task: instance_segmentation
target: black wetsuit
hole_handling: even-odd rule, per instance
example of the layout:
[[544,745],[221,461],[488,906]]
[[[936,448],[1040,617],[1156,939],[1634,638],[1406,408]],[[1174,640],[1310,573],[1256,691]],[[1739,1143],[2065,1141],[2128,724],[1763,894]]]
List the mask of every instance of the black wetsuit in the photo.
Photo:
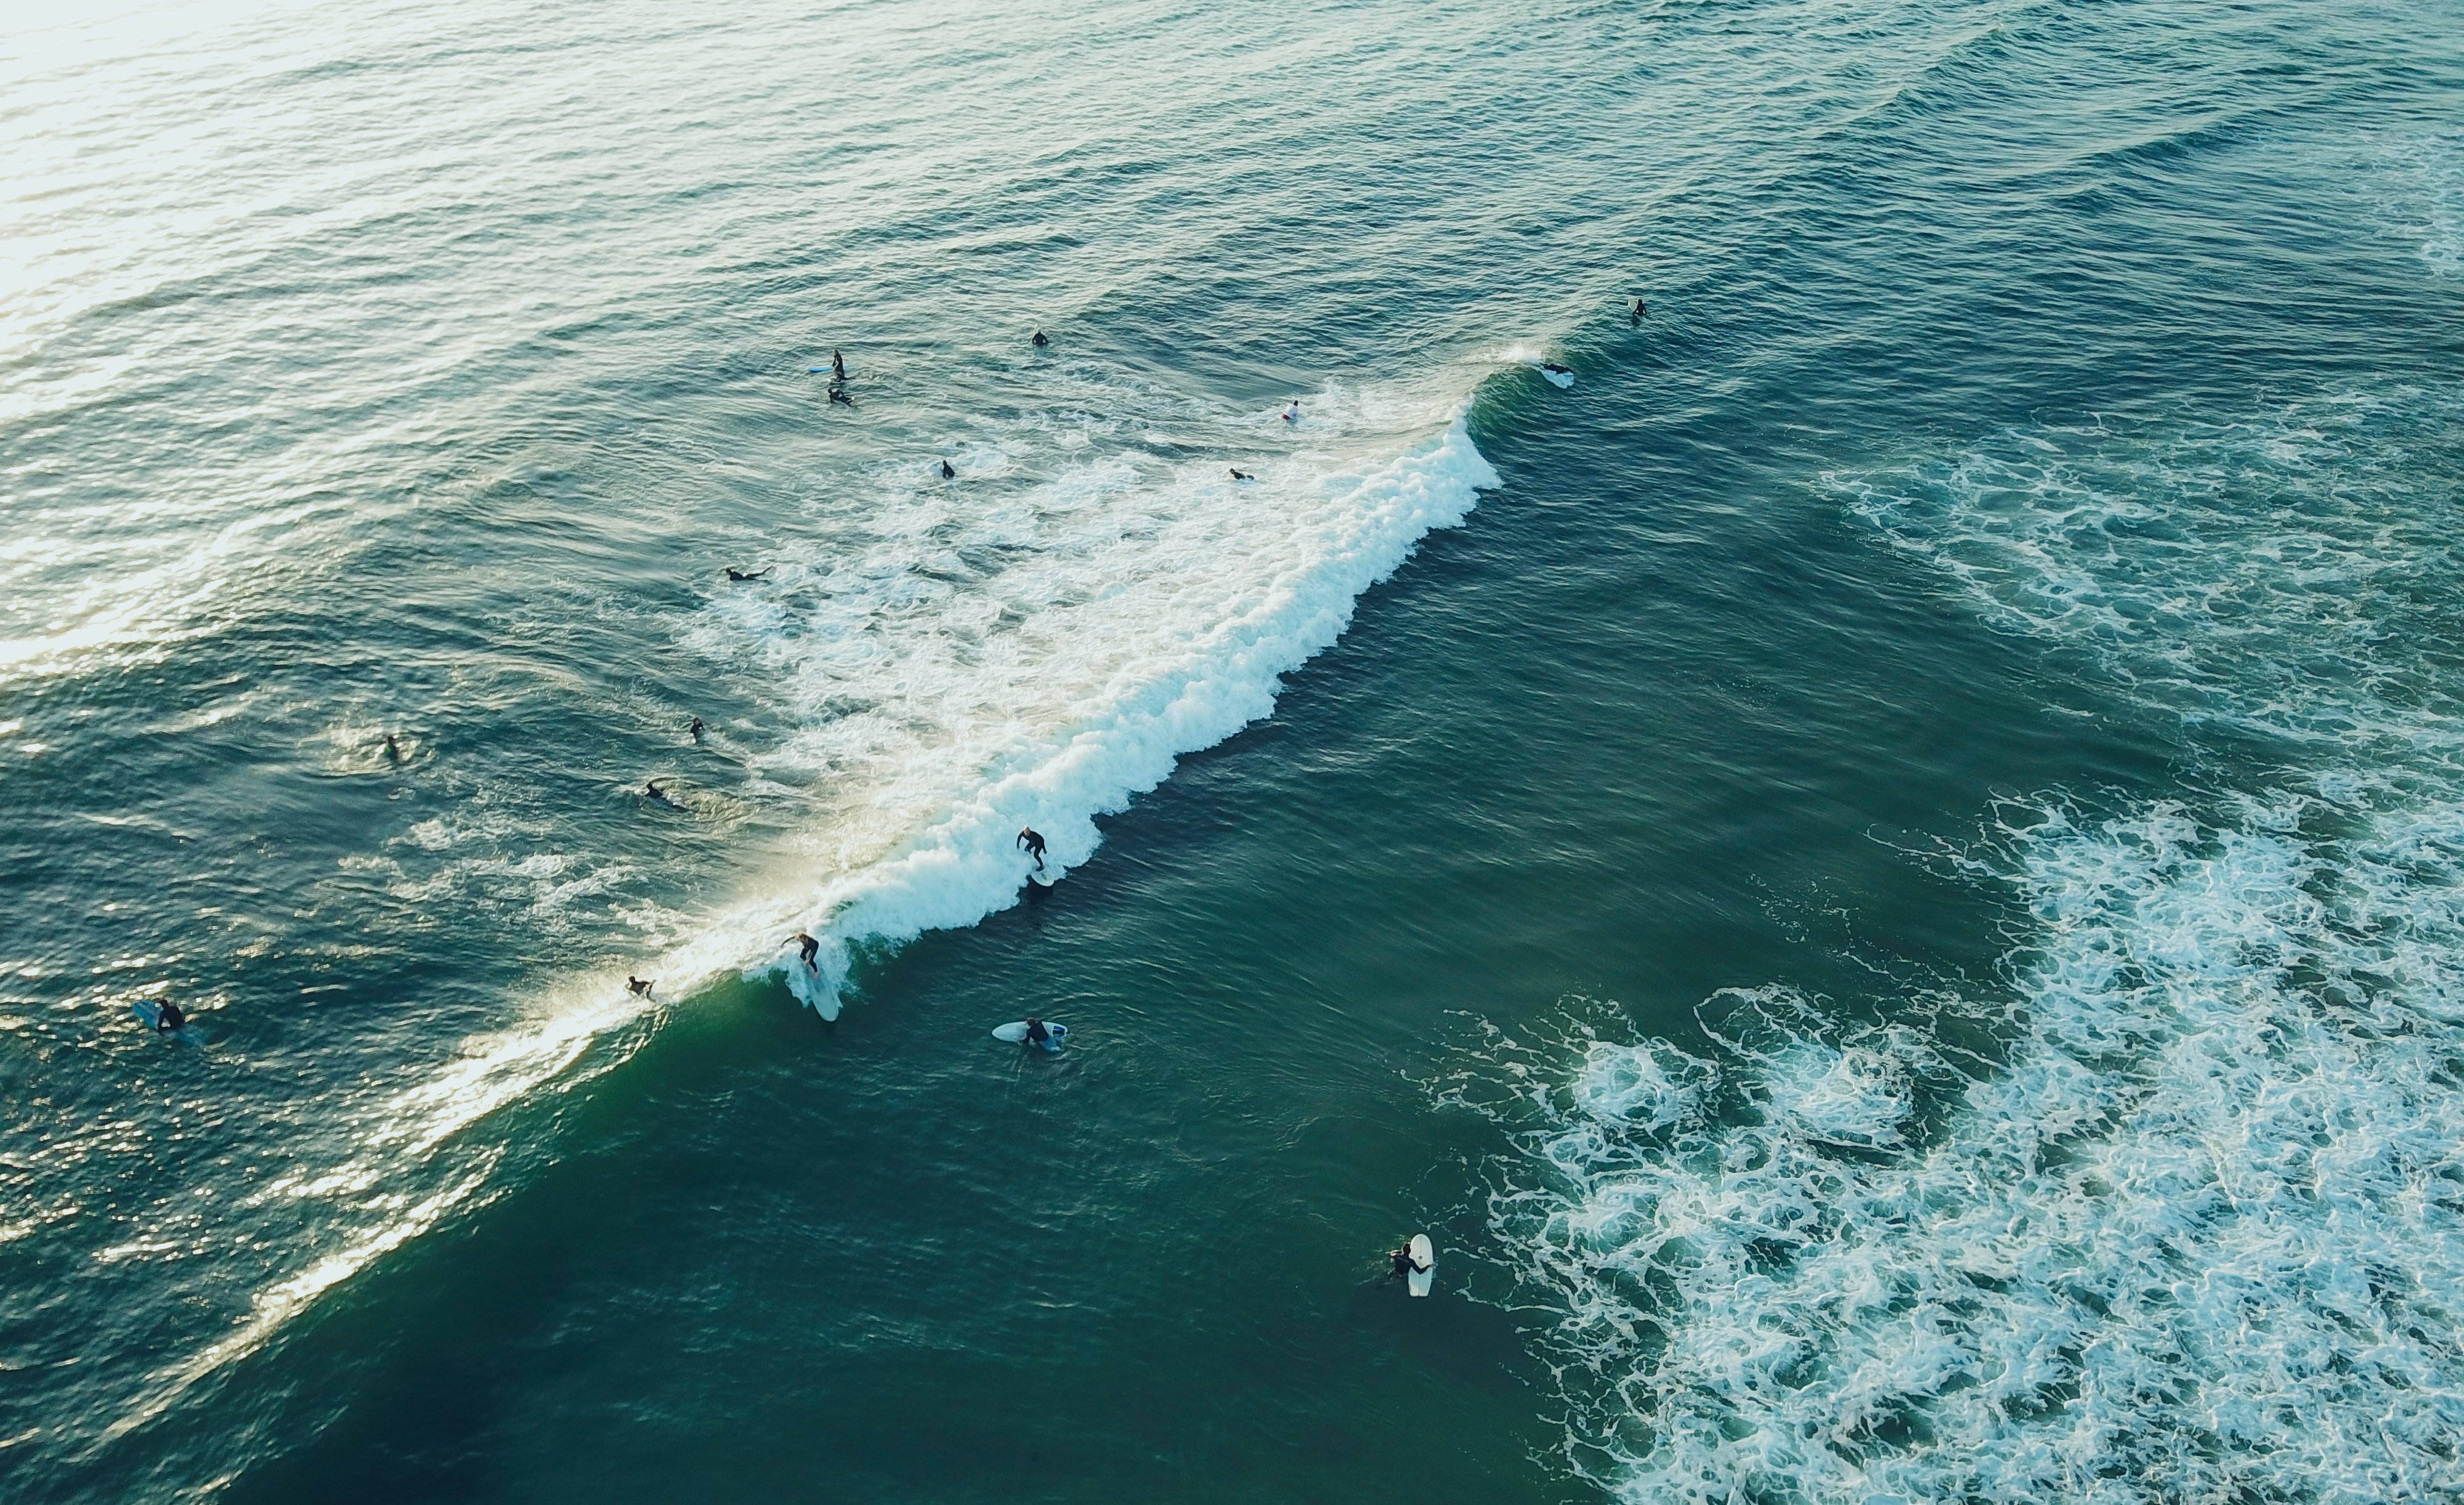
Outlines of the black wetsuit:
[[1039,1046],[1046,1043],[1052,1038],[1048,1029],[1041,1020],[1028,1020],[1023,1044]]
[[185,1027],[187,1020],[185,1013],[176,1004],[166,999],[162,1001],[156,1028],[161,1032],[173,1032]]
[[1034,860],[1038,871],[1045,870],[1045,840],[1031,829],[1022,830],[1017,840],[1017,845],[1026,852]]
[[820,943],[817,939],[806,935],[799,938],[801,960],[809,968],[815,967]]

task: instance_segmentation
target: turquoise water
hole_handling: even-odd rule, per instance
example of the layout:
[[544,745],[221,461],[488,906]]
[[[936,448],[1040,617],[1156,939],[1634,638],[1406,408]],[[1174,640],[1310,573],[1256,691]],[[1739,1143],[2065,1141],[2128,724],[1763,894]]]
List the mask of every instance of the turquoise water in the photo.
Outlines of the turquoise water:
[[[1830,4],[1200,11],[392,6],[178,5],[11,29],[1,57],[0,312],[0,1488],[10,1499],[2391,1500],[2464,1492],[2464,609],[2451,540],[2464,453],[2464,32],[2453,8]],[[1424,1228],[1441,1250],[1436,1300],[1380,1286],[1381,1250]],[[1073,1026],[1065,1053],[1023,1058],[986,1031],[1033,1011]],[[782,942],[801,926],[825,941],[822,985],[790,992]],[[150,1038],[129,1006],[172,997],[191,1038]],[[1051,838],[1052,890],[1023,891],[1025,823]]]

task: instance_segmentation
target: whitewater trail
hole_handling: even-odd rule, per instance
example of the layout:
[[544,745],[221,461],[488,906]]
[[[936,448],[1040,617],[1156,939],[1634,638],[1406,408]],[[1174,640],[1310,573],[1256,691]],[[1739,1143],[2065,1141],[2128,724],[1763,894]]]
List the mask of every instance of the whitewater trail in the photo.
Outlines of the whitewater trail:
[[[2219,752],[2204,792],[2094,810],[2063,794],[2008,801],[1950,870],[2016,897],[2030,918],[1995,992],[1945,984],[1864,1003],[1892,1024],[1844,1025],[1837,1006],[1771,985],[1705,1001],[1710,1055],[1623,1037],[1614,1016],[1485,1044],[1488,1070],[1444,1095],[1508,1126],[1518,1149],[1496,1163],[1488,1217],[1526,1294],[1552,1313],[1573,1465],[1626,1499],[2141,1501],[2233,1498],[2352,1502],[2457,1496],[2464,1485],[2464,769],[2456,759],[2454,650],[2464,628],[2438,499],[2409,491],[2397,456],[2464,455],[2464,409],[2451,391],[2343,395],[2212,427],[2040,429],[1895,470],[1831,477],[1848,506],[1951,584],[1992,627],[2082,654],[2105,690],[2243,744],[2263,738],[2299,761],[2248,773]],[[1998,1039],[1992,1060],[1947,1042]]]

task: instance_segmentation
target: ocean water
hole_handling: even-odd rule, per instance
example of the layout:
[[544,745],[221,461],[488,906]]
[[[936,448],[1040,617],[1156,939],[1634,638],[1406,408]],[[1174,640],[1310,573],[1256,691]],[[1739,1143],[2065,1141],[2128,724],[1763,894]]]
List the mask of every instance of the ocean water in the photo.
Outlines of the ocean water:
[[[12,1500],[1111,1499],[2390,1501],[2464,1493],[2464,604],[2453,543],[2464,446],[2464,16],[2448,4],[1748,4],[970,10],[909,1],[730,9],[234,0],[12,14],[0,50],[0,1494]],[[1382,1250],[1425,1228],[1441,1250],[1435,1300],[1382,1285]],[[1067,1051],[1023,1057],[987,1030],[1031,1012],[1071,1024]],[[168,997],[194,1022],[158,1039],[131,1006]],[[1030,888],[1019,827],[1047,835],[1050,888]],[[795,931],[824,942],[817,977],[789,976]]]

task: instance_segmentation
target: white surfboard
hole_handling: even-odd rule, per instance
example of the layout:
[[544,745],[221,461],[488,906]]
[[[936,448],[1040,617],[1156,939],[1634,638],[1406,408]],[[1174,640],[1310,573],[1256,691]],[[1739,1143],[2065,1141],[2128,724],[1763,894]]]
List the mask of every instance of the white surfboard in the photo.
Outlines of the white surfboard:
[[1426,1233],[1416,1233],[1409,1242],[1408,1252],[1411,1259],[1419,1268],[1407,1275],[1407,1286],[1411,1296],[1425,1297],[1430,1294],[1434,1277],[1434,1247]]
[[[1015,1021],[996,1028],[991,1032],[994,1038],[1012,1044],[1024,1044],[1027,1037],[1027,1026],[1025,1021]],[[1058,1052],[1068,1034],[1068,1027],[1052,1021],[1044,1021],[1051,1038],[1043,1043],[1042,1047],[1045,1051]]]
[[802,1003],[814,1008],[825,1021],[834,1021],[840,1013],[841,1000],[824,985],[817,968],[806,964],[799,959],[783,963],[789,991]]

